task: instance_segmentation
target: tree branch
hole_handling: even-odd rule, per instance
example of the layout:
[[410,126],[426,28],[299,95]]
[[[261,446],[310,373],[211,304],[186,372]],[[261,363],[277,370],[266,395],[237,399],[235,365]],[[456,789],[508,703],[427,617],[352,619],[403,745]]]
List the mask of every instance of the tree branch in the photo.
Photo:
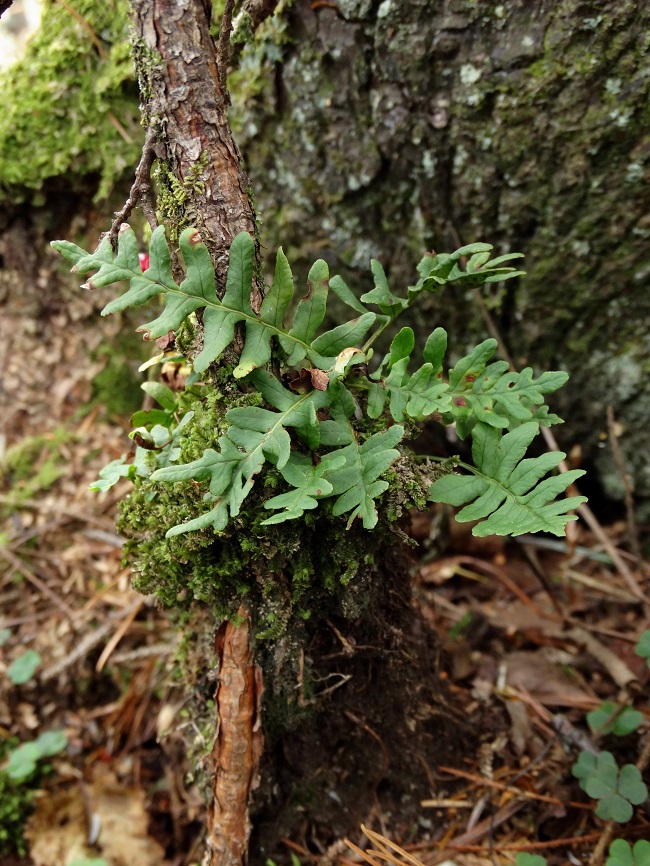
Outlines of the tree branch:
[[229,102],[230,100],[227,89],[228,66],[230,51],[230,38],[232,30],[232,18],[235,0],[226,0],[222,18],[218,43],[217,48],[217,63],[221,87]]
[[263,745],[260,712],[262,691],[261,670],[254,666],[250,615],[242,606],[237,614],[242,624],[224,623],[217,634],[217,647],[219,654],[219,684],[215,696],[218,718],[218,727],[210,759],[215,775],[213,785],[214,798],[210,813],[204,866],[242,866],[246,863],[250,830],[248,804],[251,792],[257,785],[258,767]]
[[150,177],[153,162],[156,157],[154,148],[155,134],[154,130],[151,126],[147,133],[143,147],[141,158],[137,167],[134,181],[127,200],[122,209],[116,214],[108,235],[113,251],[117,251],[117,239],[121,225],[128,220],[135,207],[140,203],[151,228],[155,229],[158,225],[156,216]]
[[[235,24],[235,35],[237,32],[237,23],[243,15],[248,15],[248,27],[253,35],[259,27],[265,20],[273,15],[281,0],[248,0],[244,4],[240,14],[237,17]],[[236,68],[238,64],[240,56],[246,43],[242,40],[235,42],[232,46],[230,56],[230,62],[231,68]]]

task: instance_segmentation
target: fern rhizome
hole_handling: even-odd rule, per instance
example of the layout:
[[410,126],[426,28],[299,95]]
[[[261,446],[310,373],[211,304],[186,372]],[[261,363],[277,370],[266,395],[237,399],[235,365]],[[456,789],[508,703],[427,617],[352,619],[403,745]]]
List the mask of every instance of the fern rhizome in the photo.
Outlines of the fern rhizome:
[[[137,485],[121,528],[137,540],[140,576],[140,588],[156,591],[170,605],[184,592],[231,612],[241,594],[251,589],[245,572],[262,559],[268,572],[290,568],[286,601],[262,618],[268,635],[276,636],[309,580],[317,573],[325,590],[340,588],[373,559],[371,553],[346,546],[345,534],[353,526],[367,535],[399,517],[404,509],[431,501],[463,507],[455,519],[475,522],[474,535],[508,535],[544,531],[561,536],[582,496],[560,498],[581,470],[549,475],[566,455],[554,452],[526,458],[525,453],[541,427],[561,422],[545,405],[545,397],[568,380],[564,372],[546,372],[535,379],[530,368],[513,373],[504,361],[491,361],[498,343],[487,339],[446,371],[447,333],[438,326],[424,344],[421,361],[414,360],[415,338],[411,327],[399,329],[383,358],[373,355],[374,341],[424,294],[438,292],[445,286],[473,287],[521,275],[509,262],[520,256],[509,254],[490,260],[491,245],[476,242],[448,254],[426,254],[417,267],[418,280],[402,294],[392,292],[380,262],[371,261],[374,289],[358,298],[339,276],[330,277],[327,264],[319,259],[309,271],[307,293],[297,302],[291,268],[281,248],[277,254],[274,276],[258,311],[250,307],[256,248],[249,234],[239,234],[232,243],[225,291],[219,298],[211,258],[196,229],[186,229],[178,239],[186,278],[176,283],[163,226],[152,232],[149,267],[142,273],[135,234],[125,224],[115,253],[106,237],[92,255],[66,240],[52,243],[83,275],[96,272],[86,284],[90,289],[128,280],[130,289],[107,305],[104,314],[139,305],[161,294],[165,304],[160,316],[140,328],[151,340],[177,331],[179,347],[200,344],[192,353],[193,370],[180,394],[156,382],[144,386],[161,407],[135,415],[137,448],[135,462],[115,461],[105,468],[96,488],[105,489],[126,475]],[[473,466],[454,458],[415,456],[408,445],[428,419],[454,426],[459,439],[471,437]],[[320,334],[330,290],[354,313],[350,320]],[[228,368],[221,355],[236,340],[238,363]],[[182,576],[185,562],[193,574]],[[319,538],[322,561],[316,561]]]

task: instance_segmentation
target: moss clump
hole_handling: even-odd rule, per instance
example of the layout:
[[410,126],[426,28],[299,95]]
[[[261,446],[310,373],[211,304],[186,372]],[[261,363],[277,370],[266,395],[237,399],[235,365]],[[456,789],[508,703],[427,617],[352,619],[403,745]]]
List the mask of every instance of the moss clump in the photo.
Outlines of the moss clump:
[[[320,508],[295,520],[271,526],[262,525],[268,514],[264,502],[281,491],[285,482],[275,469],[268,465],[259,476],[241,511],[220,534],[209,528],[166,539],[167,529],[198,516],[212,506],[203,499],[208,490],[207,482],[154,483],[145,478],[137,478],[134,491],[122,505],[118,528],[127,539],[126,556],[134,571],[134,585],[140,592],[155,593],[165,606],[188,609],[195,601],[207,606],[216,618],[232,617],[244,596],[255,613],[258,639],[277,640],[289,627],[328,604],[356,618],[363,609],[362,577],[373,573],[377,552],[398,537],[390,528],[412,505],[423,505],[427,489],[418,467],[405,456],[390,473],[391,488],[383,497],[384,532],[366,532],[355,524],[348,530],[346,517],[333,517],[330,503],[322,502]],[[219,370],[210,386],[197,386],[180,396],[181,409],[195,414],[178,441],[179,452],[174,461],[183,464],[198,459],[226,431],[225,414],[231,408],[261,403],[259,392],[241,393],[227,369]]]
[[[157,184],[158,189],[157,204],[157,213],[159,220],[167,226],[170,242],[176,245],[180,234],[184,229],[191,226],[201,228],[204,223],[196,208],[191,205],[192,193],[203,194],[205,187],[202,177],[203,171],[208,162],[208,151],[203,151],[196,162],[190,168],[185,179],[181,182],[176,176],[165,161],[160,160],[156,162],[153,172],[153,177]],[[205,227],[202,232],[205,236]]]
[[129,45],[128,0],[117,0],[113,3],[99,4],[91,0],[76,0],[75,9],[81,17],[74,17],[69,10],[56,3],[44,4],[41,27],[30,43],[23,59],[0,75],[4,109],[0,118],[0,198],[17,203],[28,197],[30,190],[39,190],[47,179],[58,176],[99,175],[98,199],[106,198],[117,178],[137,162],[142,140],[137,94]]

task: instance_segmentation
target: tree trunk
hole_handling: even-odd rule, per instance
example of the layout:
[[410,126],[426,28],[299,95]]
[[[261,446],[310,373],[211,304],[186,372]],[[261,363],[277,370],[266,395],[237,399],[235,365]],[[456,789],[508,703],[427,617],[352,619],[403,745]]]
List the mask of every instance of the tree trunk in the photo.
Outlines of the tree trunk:
[[159,158],[164,159],[183,189],[185,224],[199,228],[214,261],[219,288],[224,286],[228,263],[228,251],[234,237],[243,230],[255,235],[255,216],[249,196],[249,181],[242,167],[239,152],[231,134],[227,114],[229,98],[221,83],[215,43],[210,33],[211,6],[199,0],[140,0],[134,4],[133,17],[137,40],[142,40],[148,51],[135,51],[141,90],[148,98],[144,107],[145,117],[157,133],[154,149]]
[[[645,456],[650,448],[650,386],[647,374],[647,328],[650,314],[647,197],[650,82],[646,74],[650,6],[625,0],[601,6],[575,0],[492,2],[413,0],[339,0],[334,4],[297,0],[288,11],[289,40],[268,86],[236,116],[261,213],[270,215],[263,228],[270,249],[282,242],[290,257],[300,253],[306,263],[320,256],[367,288],[369,257],[381,258],[396,286],[409,283],[423,249],[451,250],[465,242],[487,239],[500,251],[525,252],[527,278],[502,290],[491,288],[484,297],[517,364],[566,369],[573,378],[552,406],[570,422],[557,434],[564,448],[580,443],[585,458],[595,462],[607,492],[619,497],[623,488],[606,440],[606,405],[611,404],[622,431],[621,442],[646,518],[650,513],[650,474]],[[427,334],[434,322],[449,329],[456,354],[487,334],[472,296],[448,296],[435,299],[427,313]]]
[[[175,179],[176,203],[182,203],[182,211],[166,212],[164,193],[158,199],[159,211],[175,233],[190,224],[198,228],[214,262],[219,293],[224,292],[230,245],[239,232],[255,233],[255,218],[248,192],[249,185],[226,117],[229,100],[218,65],[217,49],[210,33],[211,7],[200,0],[136,0],[133,5],[133,18],[136,31],[136,58],[145,118],[154,134],[153,150],[163,165],[163,177]],[[215,697],[217,714],[216,733],[210,759],[213,776],[213,801],[209,808],[205,866],[241,866],[247,861],[250,824],[247,805],[256,780],[262,742],[260,712],[261,676],[253,661],[252,631],[249,611],[242,606],[238,613],[239,625],[225,621],[218,634],[219,682]],[[262,296],[254,287],[251,302],[257,310]]]

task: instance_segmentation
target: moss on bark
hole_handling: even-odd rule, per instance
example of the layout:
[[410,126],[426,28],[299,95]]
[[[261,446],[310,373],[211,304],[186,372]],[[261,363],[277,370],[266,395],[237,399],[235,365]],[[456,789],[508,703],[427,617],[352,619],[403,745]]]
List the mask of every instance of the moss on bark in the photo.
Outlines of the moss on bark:
[[13,203],[29,199],[38,204],[45,200],[40,190],[49,179],[67,175],[70,184],[87,175],[98,176],[97,198],[106,198],[117,180],[137,161],[142,141],[137,93],[129,43],[128,1],[122,0],[101,4],[88,0],[76,0],[76,17],[67,7],[54,3],[44,4],[41,26],[30,42],[23,59],[0,74],[0,85],[3,95],[3,109],[0,119],[0,199]]

